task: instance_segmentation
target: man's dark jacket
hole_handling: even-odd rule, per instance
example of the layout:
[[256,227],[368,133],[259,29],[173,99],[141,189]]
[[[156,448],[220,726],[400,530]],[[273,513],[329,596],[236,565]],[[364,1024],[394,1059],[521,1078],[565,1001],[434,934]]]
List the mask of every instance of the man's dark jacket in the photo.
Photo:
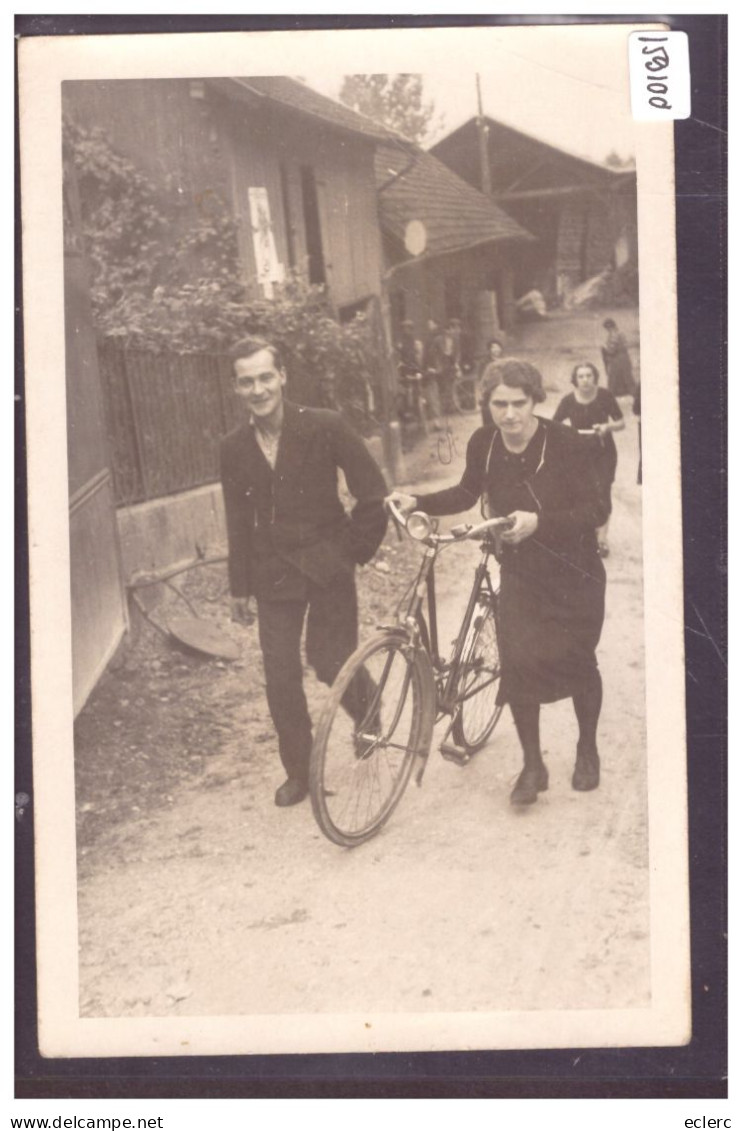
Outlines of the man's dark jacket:
[[[221,473],[229,546],[229,584],[233,597],[292,597],[292,580],[301,575],[326,588],[339,573],[369,561],[381,543],[387,525],[383,502],[387,489],[381,472],[363,442],[336,412],[300,407],[284,401],[284,417],[276,467],[272,470],[258,445],[252,424],[246,422],[221,439]],[[345,511],[338,494],[338,469],[343,471],[349,492],[357,500],[350,515]]]

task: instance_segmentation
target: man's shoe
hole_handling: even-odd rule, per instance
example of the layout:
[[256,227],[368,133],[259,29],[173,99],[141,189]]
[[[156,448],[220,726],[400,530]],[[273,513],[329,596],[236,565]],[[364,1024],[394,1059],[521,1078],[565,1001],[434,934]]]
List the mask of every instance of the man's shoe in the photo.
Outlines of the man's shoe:
[[578,749],[572,781],[572,788],[577,791],[587,792],[598,788],[600,781],[600,760],[596,749],[584,753]]
[[535,803],[538,798],[538,793],[548,789],[548,772],[546,766],[542,763],[539,767],[523,769],[510,796],[511,805],[523,805]]
[[288,778],[277,790],[275,794],[275,804],[279,807],[287,807],[295,805],[299,803],[305,799],[308,793],[308,786],[303,781],[293,778]]

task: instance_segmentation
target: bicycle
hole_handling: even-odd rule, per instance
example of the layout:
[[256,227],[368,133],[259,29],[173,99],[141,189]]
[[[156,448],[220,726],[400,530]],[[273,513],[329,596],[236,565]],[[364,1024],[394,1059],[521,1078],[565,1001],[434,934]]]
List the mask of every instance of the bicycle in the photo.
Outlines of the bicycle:
[[459,414],[465,414],[475,412],[478,406],[476,379],[470,367],[466,367],[462,369],[457,366],[456,375],[451,390],[451,394],[453,405]]
[[[421,785],[431,746],[434,726],[444,715],[451,717],[439,748],[443,757],[463,766],[486,744],[503,711],[495,701],[500,672],[497,626],[497,591],[489,572],[490,557],[499,555],[499,535],[514,524],[508,518],[492,518],[477,525],[459,524],[447,534],[438,534],[433,519],[415,511],[406,520],[391,501],[388,506],[401,538],[401,528],[426,547],[415,579],[398,605],[396,622],[379,626],[379,633],[360,646],[343,665],[332,687],[319,718],[310,763],[310,795],[315,818],[324,834],[337,845],[353,848],[374,836],[389,818],[399,802],[417,763],[416,783]],[[446,661],[439,654],[434,565],[439,553],[447,546],[467,540],[480,541],[482,554],[450,659]],[[421,610],[427,593],[428,619]]]

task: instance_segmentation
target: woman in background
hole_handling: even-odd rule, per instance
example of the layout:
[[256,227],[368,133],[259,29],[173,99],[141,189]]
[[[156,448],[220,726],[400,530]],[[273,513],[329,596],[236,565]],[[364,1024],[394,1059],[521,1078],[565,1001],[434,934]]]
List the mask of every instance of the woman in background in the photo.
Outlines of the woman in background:
[[[617,452],[612,433],[623,430],[625,426],[622,410],[612,393],[598,385],[599,377],[597,367],[586,361],[575,366],[571,376],[574,392],[565,396],[557,407],[553,419],[557,422],[567,422],[582,436],[594,459],[608,516],[612,510],[611,491],[617,464]],[[597,530],[598,548],[601,556],[606,557],[610,554],[607,539],[609,519]]]

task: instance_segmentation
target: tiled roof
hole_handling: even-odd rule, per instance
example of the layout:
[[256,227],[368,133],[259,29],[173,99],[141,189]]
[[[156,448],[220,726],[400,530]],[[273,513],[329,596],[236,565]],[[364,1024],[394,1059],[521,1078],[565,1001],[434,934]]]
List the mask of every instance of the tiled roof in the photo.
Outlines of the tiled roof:
[[[426,257],[444,254],[491,242],[530,240],[534,238],[504,211],[454,173],[434,156],[408,144],[409,156],[399,149],[386,145],[377,148],[375,160],[377,187],[381,189],[379,196],[381,223],[385,232],[403,241],[407,224],[413,219],[423,222],[427,235]],[[393,174],[400,172],[407,167],[414,156],[414,164],[402,177],[383,188]]]
[[353,110],[348,107],[325,96],[298,80],[285,76],[263,76],[229,79],[229,83],[236,84],[246,90],[298,111],[308,114],[338,128],[364,135],[375,141],[395,139],[399,136],[380,123]]
[[[528,132],[485,115],[485,120],[488,130],[490,152],[499,145],[514,143],[538,148],[554,157],[567,162],[576,170],[582,170],[585,174],[596,173],[606,175],[608,179],[635,175],[636,171],[634,166],[619,169],[584,155],[580,155]],[[451,145],[465,138],[474,152],[478,151],[478,125],[477,118],[471,117],[436,142],[430,149],[431,153],[445,160],[451,150]],[[496,167],[497,161],[495,156],[493,163]]]

